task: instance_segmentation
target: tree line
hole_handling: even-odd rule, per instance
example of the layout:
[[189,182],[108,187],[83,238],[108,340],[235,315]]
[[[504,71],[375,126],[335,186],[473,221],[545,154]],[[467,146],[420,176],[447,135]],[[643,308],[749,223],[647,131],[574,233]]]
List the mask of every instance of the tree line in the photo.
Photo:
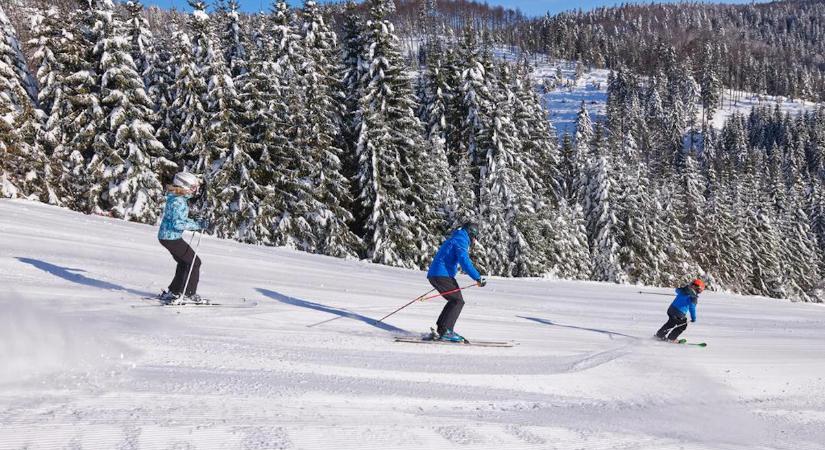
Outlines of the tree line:
[[352,2],[338,24],[329,23],[334,11],[307,0],[299,10],[277,0],[268,14],[240,14],[235,0],[208,11],[204,2],[191,1],[193,13],[174,13],[155,23],[138,2],[82,1],[66,11],[37,8],[24,46],[13,24],[1,13],[0,166],[2,195],[32,198],[77,210],[155,224],[162,209],[164,182],[181,169],[204,177],[204,195],[193,205],[214,235],[254,244],[287,246],[310,252],[412,268],[425,268],[445,233],[469,219],[480,223],[481,237],[474,251],[484,272],[504,276],[540,276],[667,285],[702,274],[717,289],[815,301],[825,239],[822,200],[823,112],[793,117],[777,111],[756,110],[748,117],[734,116],[720,133],[709,128],[699,112],[714,107],[713,89],[705,89],[674,55],[656,77],[644,77],[622,66],[610,78],[607,121],[594,123],[582,106],[574,135],[558,139],[535,87],[527,58],[510,63],[495,57],[496,39],[487,31],[468,26],[456,34],[439,26],[434,2],[424,11],[427,27],[415,58],[404,53],[392,20],[394,5],[391,0],[370,0],[364,13]]

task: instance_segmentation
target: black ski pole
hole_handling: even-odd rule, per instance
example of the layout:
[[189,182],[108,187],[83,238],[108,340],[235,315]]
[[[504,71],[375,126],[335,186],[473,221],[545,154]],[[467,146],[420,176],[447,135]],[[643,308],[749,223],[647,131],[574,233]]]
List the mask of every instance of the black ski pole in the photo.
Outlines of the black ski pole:
[[675,295],[673,294],[667,293],[663,293],[647,291],[638,291],[639,294],[651,295],[670,296]]

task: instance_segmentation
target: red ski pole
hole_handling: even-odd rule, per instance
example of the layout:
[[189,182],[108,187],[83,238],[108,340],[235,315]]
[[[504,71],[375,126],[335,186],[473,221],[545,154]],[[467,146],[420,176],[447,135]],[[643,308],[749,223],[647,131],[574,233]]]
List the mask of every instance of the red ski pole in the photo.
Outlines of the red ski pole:
[[422,301],[447,295],[450,294],[472,287],[477,286],[477,284],[473,284],[468,286],[460,287],[458,288],[433,295],[425,297],[420,299],[420,301]]
[[448,291],[430,296],[427,295],[431,293],[436,289],[432,289],[426,293],[418,297],[383,317],[374,323],[380,323],[384,320],[412,304],[418,301],[421,301],[457,292],[462,290],[477,285],[473,284]]

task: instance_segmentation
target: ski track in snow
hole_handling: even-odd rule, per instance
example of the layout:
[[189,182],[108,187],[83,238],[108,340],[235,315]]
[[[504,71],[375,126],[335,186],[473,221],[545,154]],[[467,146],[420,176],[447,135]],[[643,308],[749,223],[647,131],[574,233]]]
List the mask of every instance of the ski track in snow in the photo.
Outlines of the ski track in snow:
[[[821,449],[825,440],[825,342],[821,337],[825,314],[823,306],[706,292],[700,300],[699,321],[685,332],[690,342],[708,341],[708,348],[667,345],[648,338],[664,321],[669,297],[639,294],[640,287],[586,282],[492,279],[487,289],[471,288],[457,329],[471,338],[514,341],[513,348],[426,346],[391,342],[394,335],[417,334],[430,328],[443,303],[439,300],[416,303],[377,326],[374,320],[429,289],[423,273],[272,248],[251,246],[205,237],[200,250],[204,263],[200,293],[222,303],[258,301],[255,308],[131,308],[145,303],[140,296],[161,291],[173,273],[173,260],[156,241],[154,227],[89,216],[24,201],[0,200],[0,385],[0,449],[236,449],[504,448],[717,449]],[[642,288],[667,294],[670,289]]]

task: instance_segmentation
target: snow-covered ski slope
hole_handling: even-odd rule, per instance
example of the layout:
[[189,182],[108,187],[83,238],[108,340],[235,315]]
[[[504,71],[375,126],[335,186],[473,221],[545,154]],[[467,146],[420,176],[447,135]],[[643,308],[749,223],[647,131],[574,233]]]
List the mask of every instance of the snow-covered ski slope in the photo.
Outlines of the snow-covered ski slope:
[[0,449],[277,449],[430,449],[459,448],[614,449],[822,449],[825,443],[825,307],[709,293],[701,297],[698,322],[689,326],[685,338],[709,342],[708,348],[668,345],[648,338],[664,321],[670,297],[638,294],[640,290],[663,292],[668,290],[583,282],[493,279],[486,288],[471,288],[457,330],[470,338],[517,341],[514,348],[459,347],[394,343],[392,336],[427,331],[441,308],[441,300],[415,304],[378,326],[372,321],[429,289],[423,273],[272,248],[256,247],[205,237],[201,246],[204,261],[201,293],[220,301],[259,301],[257,308],[149,308],[139,297],[160,291],[171,277],[174,262],[156,240],[154,227],[83,215],[27,201],[0,201]]

